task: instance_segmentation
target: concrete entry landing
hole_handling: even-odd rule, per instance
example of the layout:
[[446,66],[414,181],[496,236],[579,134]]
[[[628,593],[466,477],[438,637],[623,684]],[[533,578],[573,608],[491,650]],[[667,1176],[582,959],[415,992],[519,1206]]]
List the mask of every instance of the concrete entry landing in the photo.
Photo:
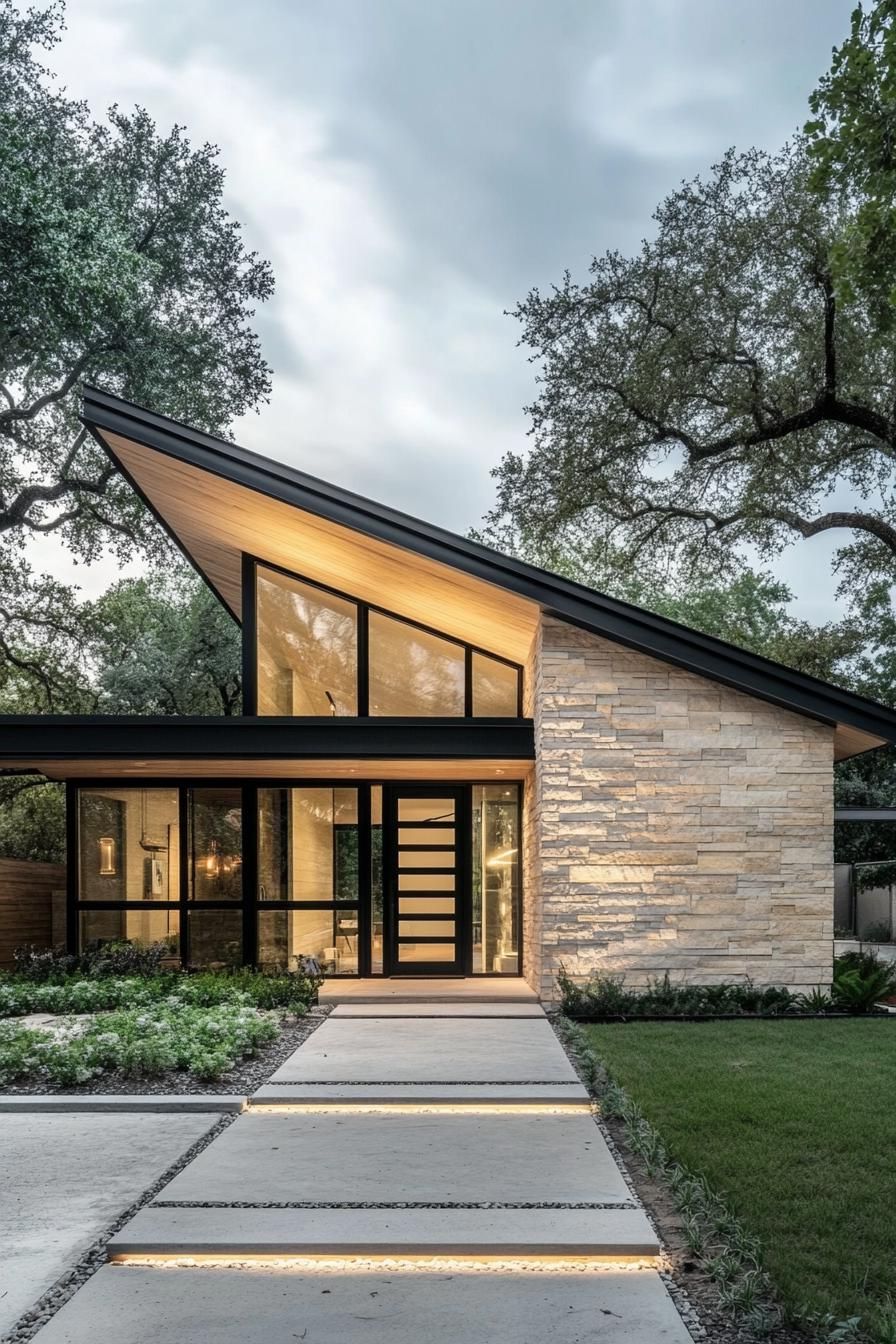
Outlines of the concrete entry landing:
[[324,982],[319,993],[319,1002],[323,1005],[347,1003],[418,1003],[422,1002],[539,1003],[538,994],[520,977],[421,978],[403,977],[375,977],[364,979],[333,979]]

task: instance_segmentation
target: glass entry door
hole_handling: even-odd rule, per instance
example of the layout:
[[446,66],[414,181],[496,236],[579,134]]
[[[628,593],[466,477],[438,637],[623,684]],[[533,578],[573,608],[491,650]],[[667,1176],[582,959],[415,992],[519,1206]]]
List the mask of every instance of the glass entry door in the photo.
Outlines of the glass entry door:
[[384,786],[384,882],[386,889],[384,932],[388,956],[385,971],[391,975],[463,975],[469,904],[469,801],[466,786],[422,785]]

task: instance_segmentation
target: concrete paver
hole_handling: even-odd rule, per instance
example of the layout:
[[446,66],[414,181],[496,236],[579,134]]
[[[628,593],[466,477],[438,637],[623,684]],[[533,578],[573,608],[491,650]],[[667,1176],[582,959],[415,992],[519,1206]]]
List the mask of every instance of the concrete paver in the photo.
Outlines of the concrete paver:
[[110,1114],[102,1115],[56,1114],[5,1114],[0,1129],[0,1247],[0,1336],[82,1255],[104,1229],[216,1122],[214,1115],[188,1114]]
[[658,1240],[642,1209],[557,1210],[479,1209],[303,1209],[143,1208],[109,1243],[109,1255],[340,1255],[413,1255],[605,1256],[652,1256],[658,1253]]
[[272,1076],[271,1082],[533,1082],[577,1082],[577,1077],[547,1020],[430,1020],[408,1019],[338,1020],[331,1017],[325,1021]]
[[258,1113],[250,1111],[241,1116],[159,1194],[158,1201],[245,1201],[477,1203],[487,1201],[547,1203],[568,1202],[627,1202],[631,1196],[613,1157],[591,1115],[438,1114],[324,1112],[320,1113]]
[[38,1344],[97,1344],[98,1339],[134,1344],[250,1344],[384,1344],[456,1344],[600,1344],[691,1344],[690,1338],[655,1270],[514,1274],[368,1272],[326,1275],[259,1269],[105,1267],[91,1279],[36,1336]]
[[29,1113],[46,1114],[58,1112],[64,1113],[100,1114],[116,1112],[136,1113],[143,1112],[197,1112],[238,1113],[246,1108],[247,1100],[246,1095],[224,1094],[106,1094],[76,1095],[54,1094],[50,1095],[0,1095],[0,1113]]

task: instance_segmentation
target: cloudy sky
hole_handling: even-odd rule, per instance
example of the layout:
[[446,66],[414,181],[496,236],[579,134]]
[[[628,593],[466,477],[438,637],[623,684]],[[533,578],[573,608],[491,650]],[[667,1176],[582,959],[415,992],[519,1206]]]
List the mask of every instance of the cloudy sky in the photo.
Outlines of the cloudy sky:
[[[196,139],[217,142],[227,171],[228,203],[252,246],[272,259],[277,294],[258,319],[275,382],[271,403],[233,429],[243,444],[459,531],[476,523],[492,501],[490,470],[506,450],[524,445],[534,376],[506,310],[534,286],[549,286],[567,268],[582,276],[593,253],[636,248],[658,200],[683,177],[704,169],[730,145],[777,147],[805,117],[807,96],[849,27],[850,0],[475,0],[68,0],[68,34],[49,62],[97,114],[112,102],[147,105],[161,125],[180,121]],[[798,592],[801,613],[822,618],[830,611],[830,585],[810,578],[828,570],[829,538],[792,548],[778,568]],[[87,591],[106,585],[108,570],[76,574]],[[50,544],[43,559],[65,570]]]

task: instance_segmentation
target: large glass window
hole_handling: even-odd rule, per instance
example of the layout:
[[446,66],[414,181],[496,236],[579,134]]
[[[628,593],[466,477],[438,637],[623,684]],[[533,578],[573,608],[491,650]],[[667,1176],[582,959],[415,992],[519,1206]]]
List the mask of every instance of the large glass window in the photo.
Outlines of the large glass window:
[[259,790],[259,904],[258,927],[260,964],[294,969],[302,957],[313,957],[327,974],[357,973],[359,876],[358,789],[349,787],[313,787],[265,788]]
[[189,900],[197,902],[237,902],[242,900],[242,798],[240,788],[203,787],[189,790]]
[[83,902],[164,902],[179,899],[178,864],[179,860],[178,794],[176,789],[152,789],[105,788],[79,791],[79,899]]
[[481,785],[473,787],[473,973],[518,973],[519,953],[520,881],[519,791],[517,785]]
[[259,715],[310,716],[357,716],[357,607],[353,603],[317,587],[260,566],[257,571],[257,698]]
[[[77,896],[81,909],[78,923],[79,947],[84,950],[109,942],[168,943],[173,963],[179,956],[180,833],[177,788],[151,788],[104,787],[78,790]],[[107,908],[90,908],[101,904]]]
[[242,911],[238,910],[194,907],[189,910],[188,945],[188,963],[191,967],[202,968],[233,967],[242,964],[243,958],[242,935]]
[[518,717],[519,672],[516,667],[475,651],[472,654],[472,714],[477,717]]
[[377,716],[463,716],[465,705],[465,656],[463,646],[372,610],[369,616],[369,680],[370,714]]
[[326,717],[383,716],[406,717],[514,717],[518,716],[521,668],[452,638],[260,564],[255,569],[256,711],[259,715]]

